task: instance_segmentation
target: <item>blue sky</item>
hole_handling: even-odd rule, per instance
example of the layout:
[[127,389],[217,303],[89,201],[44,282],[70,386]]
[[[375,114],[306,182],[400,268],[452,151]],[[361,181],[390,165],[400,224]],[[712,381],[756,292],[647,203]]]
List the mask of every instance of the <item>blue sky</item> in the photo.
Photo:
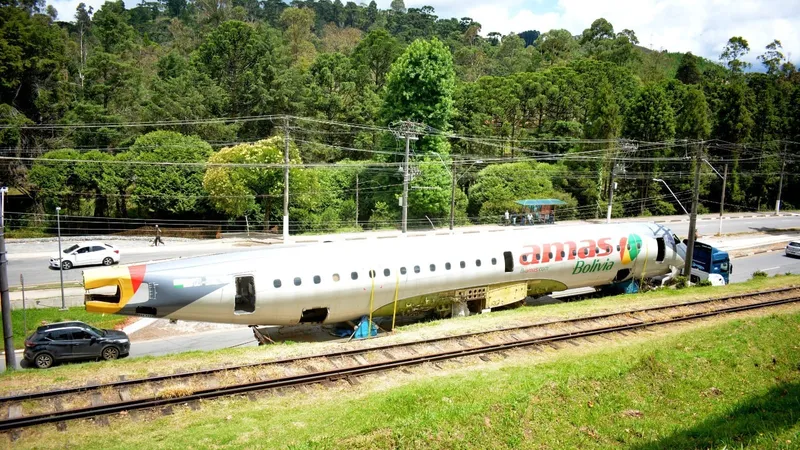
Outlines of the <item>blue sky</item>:
[[[543,32],[557,28],[564,28],[578,35],[597,18],[604,17],[619,31],[626,28],[634,30],[641,45],[658,50],[664,49],[676,52],[690,52],[716,61],[728,39],[733,36],[741,36],[749,41],[751,52],[745,59],[757,66],[756,57],[764,52],[764,47],[774,39],[782,41],[784,54],[797,63],[800,59],[800,0],[606,0],[405,0],[406,7],[434,6],[439,17],[469,17],[481,23],[483,35],[495,31],[505,34],[533,29]],[[73,20],[75,9],[80,0],[49,0],[59,12],[59,20]],[[82,0],[98,9],[104,0]],[[380,8],[387,9],[392,0],[376,0]],[[138,0],[125,0],[129,8]]]

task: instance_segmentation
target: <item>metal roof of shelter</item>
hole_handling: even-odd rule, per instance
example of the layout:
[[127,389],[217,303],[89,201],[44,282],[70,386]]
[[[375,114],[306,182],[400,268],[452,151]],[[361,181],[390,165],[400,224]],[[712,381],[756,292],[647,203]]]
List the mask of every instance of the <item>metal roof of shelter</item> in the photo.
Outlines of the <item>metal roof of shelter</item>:
[[560,205],[566,205],[566,202],[556,199],[528,199],[524,200],[519,200],[515,202],[521,205],[530,207],[533,206],[537,206]]

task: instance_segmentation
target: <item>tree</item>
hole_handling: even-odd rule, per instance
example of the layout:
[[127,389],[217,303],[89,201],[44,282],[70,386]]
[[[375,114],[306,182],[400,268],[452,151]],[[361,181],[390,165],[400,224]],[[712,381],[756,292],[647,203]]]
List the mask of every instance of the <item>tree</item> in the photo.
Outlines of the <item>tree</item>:
[[525,43],[522,38],[515,34],[509,34],[503,38],[501,43],[496,53],[497,63],[497,75],[507,75],[519,72],[528,71],[531,67],[532,60],[530,53],[526,49]]
[[578,48],[578,44],[569,31],[564,29],[558,29],[549,31],[539,36],[534,45],[540,53],[545,62],[552,65],[564,60],[570,59],[572,55]]
[[297,8],[291,7],[285,9],[281,14],[280,21],[284,28],[286,38],[289,43],[289,50],[294,62],[302,67],[306,67],[313,61],[316,51],[312,42],[313,39],[312,28],[315,22],[315,15],[314,10],[307,8]]
[[[173,215],[196,214],[204,208],[202,183],[205,170],[203,166],[213,151],[209,144],[194,136],[184,136],[179,133],[168,131],[154,131],[138,137],[128,151],[121,155],[122,159],[134,161],[144,164],[134,164],[122,175],[130,184],[131,200],[143,216],[163,217]],[[197,165],[164,165],[159,162],[201,163]]]
[[346,55],[350,55],[360,42],[362,33],[358,28],[340,28],[332,24],[326,24],[323,29],[323,47],[326,52],[338,52]]
[[782,46],[780,41],[776,39],[766,46],[766,52],[762,55],[758,56],[758,59],[761,60],[766,69],[768,74],[778,74],[785,60],[783,53],[781,52]]
[[406,8],[403,0],[392,0],[390,6],[391,10],[395,12],[396,13],[406,13]]
[[676,74],[676,79],[685,84],[699,84],[701,80],[701,74],[697,65],[697,58],[690,52],[686,52],[681,58]]
[[[248,167],[220,166],[208,168],[202,182],[203,187],[210,197],[210,203],[215,209],[231,218],[239,218],[246,214],[252,214],[254,220],[261,220],[269,227],[270,220],[282,216],[283,170],[278,167]],[[275,137],[251,143],[246,143],[224,148],[209,158],[208,162],[212,164],[234,163],[239,164],[284,164],[284,146],[283,137]],[[292,168],[290,172],[290,192],[302,187],[299,178],[301,169]],[[296,147],[293,143],[290,147],[290,164],[295,165],[302,164]]]
[[383,87],[386,77],[392,64],[400,52],[400,47],[396,39],[391,36],[385,29],[380,28],[370,31],[359,43],[354,51],[353,57],[361,65],[367,68],[371,74],[371,78],[377,88]]
[[407,47],[405,51],[392,65],[387,79],[386,94],[383,113],[385,120],[389,123],[399,120],[409,120],[423,123],[438,130],[448,130],[450,126],[449,122],[453,112],[453,93],[455,86],[455,75],[451,53],[447,47],[436,38],[429,41],[417,40]]
[[96,12],[92,18],[92,33],[98,40],[104,52],[120,54],[123,51],[131,49],[135,43],[136,34],[133,28],[126,22],[125,13],[125,6],[122,0],[108,1]]
[[677,137],[695,140],[703,140],[707,139],[711,131],[711,126],[709,118],[709,109],[703,91],[695,87],[689,87],[682,96],[680,109],[677,113],[676,122],[676,133]]
[[524,41],[526,47],[534,45],[535,41],[537,40],[540,35],[540,32],[536,30],[528,30],[518,34]]
[[735,74],[740,74],[746,69],[750,67],[749,63],[741,61],[740,58],[748,53],[750,49],[748,42],[743,37],[734,37],[730,38],[726,46],[724,47],[723,52],[720,56],[720,60],[725,62],[730,70]]

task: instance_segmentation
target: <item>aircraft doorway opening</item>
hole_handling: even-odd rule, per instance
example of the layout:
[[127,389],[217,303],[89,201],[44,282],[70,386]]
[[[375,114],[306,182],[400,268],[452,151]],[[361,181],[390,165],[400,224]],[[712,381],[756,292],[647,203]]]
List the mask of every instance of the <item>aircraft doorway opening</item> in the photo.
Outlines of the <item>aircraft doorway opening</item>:
[[666,249],[664,237],[658,237],[657,239],[656,237],[657,245],[657,252],[656,263],[660,263],[664,261]]
[[505,272],[513,272],[513,259],[512,254],[510,251],[506,251],[505,253],[504,251]]
[[235,314],[246,314],[253,313],[255,310],[256,301],[254,277],[252,276],[235,277],[236,290],[235,303]]
[[301,318],[299,323],[320,323],[324,322],[327,317],[328,313],[328,308],[314,308],[303,310]]

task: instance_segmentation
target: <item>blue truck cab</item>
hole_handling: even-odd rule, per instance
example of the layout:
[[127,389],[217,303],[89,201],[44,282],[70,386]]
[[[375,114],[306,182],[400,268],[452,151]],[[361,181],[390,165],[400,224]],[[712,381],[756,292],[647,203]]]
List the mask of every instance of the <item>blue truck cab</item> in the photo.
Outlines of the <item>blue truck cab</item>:
[[701,242],[695,242],[692,265],[691,281],[695,283],[703,280],[707,280],[711,274],[717,274],[721,276],[725,284],[729,284],[729,278],[733,268],[728,253]]

